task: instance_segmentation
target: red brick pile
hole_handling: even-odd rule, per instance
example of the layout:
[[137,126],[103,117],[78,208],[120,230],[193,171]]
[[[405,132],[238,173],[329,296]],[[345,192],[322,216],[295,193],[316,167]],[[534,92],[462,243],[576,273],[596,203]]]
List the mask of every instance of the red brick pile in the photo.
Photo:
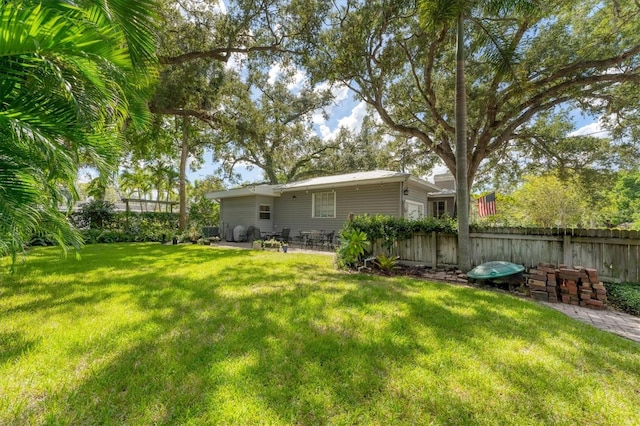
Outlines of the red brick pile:
[[540,263],[536,269],[530,269],[527,281],[531,295],[534,299],[557,303],[559,295],[556,273],[556,271],[553,265]]
[[599,280],[596,269],[579,267],[569,268],[565,265],[561,265],[557,268],[550,264],[540,263],[538,267],[529,271],[527,282],[531,295],[534,299],[556,303],[559,302],[597,309],[607,309],[607,299],[605,286]]

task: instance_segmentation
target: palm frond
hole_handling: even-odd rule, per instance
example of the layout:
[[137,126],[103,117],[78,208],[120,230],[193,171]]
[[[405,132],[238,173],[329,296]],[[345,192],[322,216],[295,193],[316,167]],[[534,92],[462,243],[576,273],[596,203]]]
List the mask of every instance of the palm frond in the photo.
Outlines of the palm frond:
[[131,104],[144,120],[143,95],[152,82],[154,65],[153,1],[132,2],[120,0],[87,1],[73,2],[60,1],[39,4],[35,2],[7,3],[0,5],[0,100],[0,253],[18,253],[36,230],[42,230],[63,247],[80,245],[81,239],[66,218],[63,207],[75,193],[74,184],[80,159],[87,159],[104,171],[112,171],[121,145],[121,131],[131,112]]

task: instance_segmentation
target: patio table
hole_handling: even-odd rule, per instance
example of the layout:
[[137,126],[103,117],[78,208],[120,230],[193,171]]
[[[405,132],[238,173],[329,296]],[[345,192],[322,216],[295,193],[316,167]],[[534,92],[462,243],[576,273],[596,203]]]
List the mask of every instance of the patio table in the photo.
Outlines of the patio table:
[[318,244],[321,245],[324,238],[324,230],[316,231],[318,230],[310,230],[306,231],[300,231],[300,236],[302,243],[303,247],[313,247]]

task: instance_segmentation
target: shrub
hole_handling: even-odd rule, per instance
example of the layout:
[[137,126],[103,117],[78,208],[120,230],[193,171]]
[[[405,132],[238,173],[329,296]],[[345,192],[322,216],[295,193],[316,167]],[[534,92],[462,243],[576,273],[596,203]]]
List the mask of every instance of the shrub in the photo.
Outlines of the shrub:
[[135,234],[117,230],[88,229],[81,231],[85,244],[107,243],[126,242],[133,242],[138,241]]
[[189,210],[189,221],[199,228],[206,226],[216,226],[219,222],[219,204],[210,199],[202,198],[196,202],[192,203]]
[[390,252],[395,242],[411,238],[416,233],[427,233],[432,232],[451,233],[456,234],[456,222],[447,216],[442,218],[426,217],[419,219],[412,219],[398,218],[390,216],[377,215],[373,216],[367,215],[355,216],[352,221],[346,221],[344,230],[358,230],[365,233],[372,242],[381,239],[384,247]]
[[640,316],[640,284],[634,283],[608,283],[606,285],[608,298],[611,303],[618,308],[623,311],[636,316]]
[[355,229],[344,229],[341,233],[341,245],[337,254],[337,259],[338,267],[343,268],[350,268],[354,267],[361,262],[363,257],[369,246],[369,241],[365,232]]
[[380,254],[375,258],[374,264],[382,271],[389,273],[393,270],[399,268],[398,264],[399,256],[388,256],[385,254]]
[[74,214],[70,217],[76,227],[80,229],[86,244],[120,242],[164,242],[171,241],[176,234],[177,214],[162,212],[115,212],[108,217],[101,214],[103,220],[90,219],[95,214],[90,212],[101,211],[96,207],[92,207],[80,214]]
[[83,205],[82,208],[81,214],[83,222],[87,224],[92,228],[104,228],[109,227],[114,217],[114,211],[115,207],[113,203],[105,200],[94,200]]
[[[342,245],[338,252],[337,260],[338,266],[350,268],[356,266],[362,259],[364,252],[370,241],[381,240],[389,255],[395,242],[410,238],[417,233],[439,232],[456,234],[456,222],[449,217],[438,218],[426,217],[419,219],[409,219],[378,215],[373,216],[367,215],[355,216],[352,220],[346,222],[341,234]],[[360,239],[364,237],[364,242]]]
[[430,217],[426,217],[419,219],[410,219],[379,215],[372,216],[368,215],[361,215],[353,218],[353,220],[346,222],[345,229],[357,229],[366,233],[371,240],[382,239],[390,239],[401,240],[410,238],[413,234],[418,233],[440,232],[443,233],[456,233],[456,221],[448,217],[438,218]]

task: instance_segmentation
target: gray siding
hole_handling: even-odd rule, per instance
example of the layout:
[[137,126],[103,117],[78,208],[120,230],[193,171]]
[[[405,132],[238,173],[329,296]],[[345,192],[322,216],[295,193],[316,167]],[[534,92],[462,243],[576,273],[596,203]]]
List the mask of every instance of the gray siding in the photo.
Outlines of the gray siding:
[[[273,197],[265,196],[256,196],[256,201],[255,216],[254,221],[250,224],[259,228],[261,232],[269,232],[273,231],[274,209],[275,204]],[[260,213],[259,209],[260,205],[269,205],[271,208],[271,219],[268,220],[260,218]]]
[[401,183],[387,183],[383,185],[368,185],[356,187],[340,187],[335,189],[336,197],[336,218],[312,218],[312,193],[331,192],[331,190],[318,190],[287,192],[280,197],[275,199],[274,214],[274,230],[279,231],[285,227],[291,228],[291,235],[297,235],[300,230],[323,230],[327,232],[341,230],[350,213],[357,215],[366,214],[376,214],[389,215],[399,217],[402,213],[401,204],[402,192]]
[[[408,181],[410,182],[405,183],[405,188],[408,189],[408,195],[404,197],[405,200],[414,202],[422,204],[424,209],[424,216],[428,215],[427,193],[421,186],[414,182]],[[403,216],[405,216],[405,212],[403,210]]]
[[435,216],[434,206],[434,202],[443,201],[445,202],[445,210],[451,218],[455,216],[454,201],[454,197],[447,196],[445,197],[435,197],[429,198],[428,207],[428,216]]
[[251,196],[247,197],[231,198],[222,199],[221,202],[220,220],[221,234],[223,238],[227,235],[227,232],[232,232],[236,225],[241,225],[247,227],[255,224],[258,206],[256,196]]

